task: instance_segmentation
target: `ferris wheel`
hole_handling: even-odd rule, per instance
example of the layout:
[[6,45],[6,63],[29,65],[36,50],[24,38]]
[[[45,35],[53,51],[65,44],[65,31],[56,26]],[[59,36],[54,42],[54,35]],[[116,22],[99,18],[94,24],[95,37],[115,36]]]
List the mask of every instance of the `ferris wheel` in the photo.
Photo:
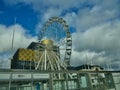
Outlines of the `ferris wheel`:
[[[52,62],[56,62],[55,68],[59,69],[60,71],[60,67],[62,68],[66,66],[62,65],[64,63],[60,63],[62,62],[66,63],[67,67],[68,66],[70,65],[70,61],[72,49],[72,40],[68,25],[67,24],[65,20],[62,19],[64,18],[57,17],[53,17],[49,19],[45,24],[40,32],[39,37],[39,41],[40,43],[38,47],[42,47],[42,44],[46,44],[44,45],[45,47],[44,51],[41,55],[41,57],[37,58],[42,60],[38,60],[38,62],[36,68],[37,69],[38,69],[40,65],[41,66],[40,68],[45,67],[46,64],[52,67],[53,71],[54,66],[52,66]],[[50,68],[47,65],[46,68],[44,68],[44,70],[48,68],[47,67]],[[50,61],[50,59],[54,60],[55,61]],[[51,65],[47,64],[48,61]],[[55,47],[57,48],[52,48],[51,50],[51,47]],[[44,63],[44,65],[42,64],[39,63]],[[43,62],[41,61],[44,60]]]

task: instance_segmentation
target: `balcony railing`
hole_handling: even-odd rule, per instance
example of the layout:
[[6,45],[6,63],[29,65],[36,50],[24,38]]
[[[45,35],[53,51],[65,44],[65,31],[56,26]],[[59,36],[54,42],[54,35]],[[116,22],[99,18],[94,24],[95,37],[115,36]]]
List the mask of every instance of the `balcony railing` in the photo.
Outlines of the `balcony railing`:
[[0,90],[120,90],[120,72],[118,71],[47,71],[29,70],[7,70],[1,69],[0,72]]

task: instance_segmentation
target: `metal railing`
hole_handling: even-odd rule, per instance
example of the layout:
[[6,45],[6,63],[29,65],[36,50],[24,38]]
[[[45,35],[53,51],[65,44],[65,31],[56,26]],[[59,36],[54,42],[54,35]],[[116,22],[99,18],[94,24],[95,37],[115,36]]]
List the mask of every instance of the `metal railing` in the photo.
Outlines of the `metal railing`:
[[[120,72],[118,71],[47,71],[29,70],[6,70],[2,69],[1,71],[0,69],[0,90],[119,90],[120,88]],[[64,78],[55,77],[55,75],[59,76],[57,74],[61,75]]]

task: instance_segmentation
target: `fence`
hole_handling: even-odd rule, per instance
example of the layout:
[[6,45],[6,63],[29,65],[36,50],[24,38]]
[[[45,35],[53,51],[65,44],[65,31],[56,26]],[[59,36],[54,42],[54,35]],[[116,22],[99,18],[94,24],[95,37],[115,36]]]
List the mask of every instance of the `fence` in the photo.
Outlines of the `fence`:
[[[120,72],[118,71],[83,71],[46,71],[22,70],[0,70],[0,90],[120,90]],[[54,77],[56,76],[61,76],[59,77]]]

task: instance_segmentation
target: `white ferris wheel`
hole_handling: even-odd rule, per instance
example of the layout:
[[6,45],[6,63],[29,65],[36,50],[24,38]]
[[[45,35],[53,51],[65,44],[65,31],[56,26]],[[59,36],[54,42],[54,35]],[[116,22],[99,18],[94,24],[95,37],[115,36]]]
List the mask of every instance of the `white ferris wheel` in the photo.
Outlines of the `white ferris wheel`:
[[36,48],[35,62],[36,60],[35,69],[38,70],[65,70],[69,65],[70,67],[70,61],[72,49],[72,40],[68,25],[67,24],[65,20],[62,19],[64,18],[57,17],[53,17],[49,19],[45,24],[40,32],[39,37],[39,42],[36,47],[37,49]]

